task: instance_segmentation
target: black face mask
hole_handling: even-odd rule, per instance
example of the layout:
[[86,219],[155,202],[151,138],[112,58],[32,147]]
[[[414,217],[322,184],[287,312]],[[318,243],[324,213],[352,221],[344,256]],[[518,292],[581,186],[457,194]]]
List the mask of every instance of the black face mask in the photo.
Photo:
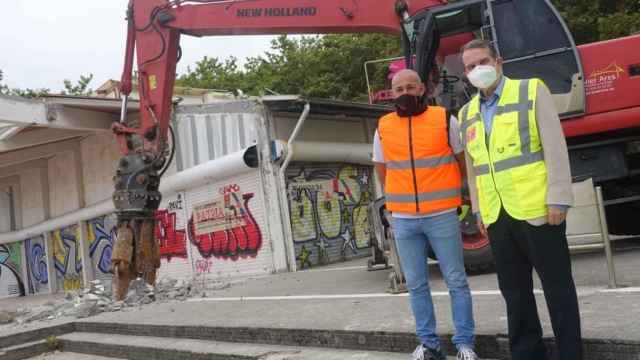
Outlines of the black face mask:
[[422,114],[427,109],[427,105],[422,96],[418,96],[407,94],[403,94],[394,100],[395,104],[396,111],[399,116],[404,117],[414,116]]

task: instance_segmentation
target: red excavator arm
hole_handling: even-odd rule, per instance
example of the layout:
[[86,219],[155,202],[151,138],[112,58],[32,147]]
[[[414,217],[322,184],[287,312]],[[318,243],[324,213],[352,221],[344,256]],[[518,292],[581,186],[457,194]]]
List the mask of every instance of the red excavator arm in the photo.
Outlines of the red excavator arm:
[[[155,210],[160,205],[161,195],[158,190],[161,175],[171,159],[167,159],[167,140],[176,67],[180,52],[179,42],[181,34],[196,36],[266,34],[341,33],[375,32],[399,34],[404,30],[405,20],[427,8],[447,4],[447,0],[171,0],[130,0],[127,11],[128,30],[125,63],[120,92],[124,95],[121,121],[112,126],[124,155],[119,164],[115,180],[114,202],[118,217],[118,232],[116,245],[112,255],[116,298],[123,299],[130,280],[141,274],[149,283],[154,283],[157,269],[160,265],[158,248],[153,236]],[[137,55],[140,117],[126,120],[126,100],[132,89],[132,75],[134,51]]]
[[[403,18],[426,8],[446,4],[446,0],[303,0],[135,0],[131,0],[128,9],[128,31],[125,64],[120,91],[126,96],[131,92],[131,76],[135,49],[137,56],[141,119],[137,127],[127,129],[122,126],[116,126],[116,133],[121,134],[133,133],[145,136],[149,146],[161,144],[167,135],[176,66],[179,55],[179,41],[182,34],[196,36],[267,34],[342,33],[376,32],[394,34],[401,34]],[[123,152],[128,153],[125,142],[121,142]]]

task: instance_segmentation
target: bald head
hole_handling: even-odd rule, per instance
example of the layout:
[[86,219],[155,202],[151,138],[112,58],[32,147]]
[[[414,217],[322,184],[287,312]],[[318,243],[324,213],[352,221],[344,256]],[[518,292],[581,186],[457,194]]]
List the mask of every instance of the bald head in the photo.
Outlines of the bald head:
[[403,69],[395,74],[392,79],[392,85],[398,82],[403,81],[412,81],[417,83],[421,83],[422,82],[420,77],[418,73],[414,70],[408,69]]
[[394,98],[396,98],[406,94],[417,96],[421,96],[425,93],[425,88],[419,75],[416,71],[408,69],[404,69],[395,74],[392,80],[392,90]]

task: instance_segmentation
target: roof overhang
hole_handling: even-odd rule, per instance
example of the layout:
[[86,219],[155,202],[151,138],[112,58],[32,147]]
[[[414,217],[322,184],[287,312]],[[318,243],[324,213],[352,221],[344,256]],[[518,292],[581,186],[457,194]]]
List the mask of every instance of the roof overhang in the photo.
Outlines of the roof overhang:
[[[121,105],[120,100],[114,99],[81,97],[63,96],[51,96],[35,99],[28,99],[11,96],[0,96],[0,153],[21,149],[83,136],[98,132],[110,132],[112,123],[119,120]],[[132,116],[136,116],[138,112],[138,103],[132,100],[128,105],[127,112]]]
[[260,101],[268,107],[272,111],[286,113],[294,113],[298,114],[302,112],[305,104],[309,102],[311,115],[318,115],[335,117],[362,118],[375,120],[394,110],[391,106],[352,102],[324,99],[311,98],[307,99],[303,97],[294,95],[278,95],[276,96],[265,96],[260,98]]

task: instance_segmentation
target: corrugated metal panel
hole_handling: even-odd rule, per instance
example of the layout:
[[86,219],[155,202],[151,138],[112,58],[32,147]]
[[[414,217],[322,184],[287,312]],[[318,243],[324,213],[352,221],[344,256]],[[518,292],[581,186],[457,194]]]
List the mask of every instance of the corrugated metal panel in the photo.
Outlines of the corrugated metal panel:
[[27,239],[24,243],[27,265],[27,283],[28,293],[34,295],[48,293],[48,285],[47,258],[45,250],[45,244],[44,237],[40,236],[31,239]]
[[319,164],[292,164],[287,170],[287,185],[292,229],[297,258],[301,269],[307,255],[309,261],[305,266],[342,260],[369,254],[370,239],[372,235],[368,213],[368,206],[373,199],[373,188],[372,167],[368,166],[345,164]]
[[[197,107],[189,106],[184,108],[176,113],[174,124],[176,131],[179,145],[176,153],[179,171],[223,156],[240,150],[257,143],[256,122],[256,114],[250,111],[254,108],[247,109],[233,109],[228,107],[209,105],[211,106]],[[245,112],[221,112],[221,111],[241,110]]]
[[[187,211],[189,215],[189,226],[188,231],[191,245],[191,257],[196,275],[208,281],[229,277],[269,273],[274,269],[270,238],[268,230],[260,176],[258,170],[239,176],[187,191],[186,196]],[[209,215],[207,220],[202,220],[205,213]]]
[[166,277],[178,279],[186,279],[191,278],[193,265],[190,254],[190,248],[186,230],[187,218],[187,208],[185,200],[185,195],[182,191],[178,193],[163,199],[159,210],[156,215],[156,236],[159,246],[161,257],[161,266],[158,274],[159,278]]

